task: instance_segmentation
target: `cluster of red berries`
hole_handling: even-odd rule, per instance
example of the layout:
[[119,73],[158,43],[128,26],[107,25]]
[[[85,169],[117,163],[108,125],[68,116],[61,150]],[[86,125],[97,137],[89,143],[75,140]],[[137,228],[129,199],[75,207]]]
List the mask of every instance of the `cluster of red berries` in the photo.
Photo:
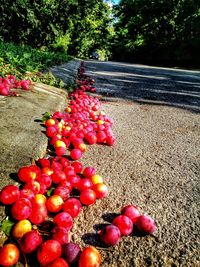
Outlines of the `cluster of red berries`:
[[[99,100],[91,96],[87,96],[79,87],[71,96],[70,106],[66,108],[66,112],[55,112],[52,117],[45,122],[47,135],[49,139],[50,146],[55,150],[56,156],[39,159],[35,165],[25,166],[21,167],[17,174],[19,181],[22,183],[20,187],[13,185],[7,185],[0,192],[0,202],[5,205],[9,205],[10,213],[9,215],[13,225],[10,238],[17,240],[18,246],[12,243],[7,244],[0,248],[0,266],[10,266],[16,263],[20,257],[20,250],[25,256],[36,252],[38,261],[41,266],[56,267],[60,266],[67,267],[77,262],[79,267],[96,266],[100,266],[101,260],[101,256],[98,250],[90,245],[82,251],[78,244],[70,242],[69,237],[69,232],[73,225],[73,219],[79,215],[83,205],[89,206],[95,203],[97,199],[105,198],[108,194],[108,188],[104,182],[102,177],[96,173],[96,169],[90,166],[83,168],[82,164],[78,161],[73,161],[80,158],[86,147],[86,142],[90,144],[99,143],[107,143],[113,145],[106,140],[114,139],[110,127],[112,124],[110,119],[100,112],[96,113],[100,109],[100,104]],[[71,162],[66,155],[67,151],[70,151]],[[101,131],[105,136],[103,139]]]
[[[101,176],[97,174],[96,169],[90,166],[85,167],[78,161],[86,150],[86,145],[91,144],[100,143],[112,145],[116,142],[111,130],[112,122],[103,112],[99,111],[101,104],[99,99],[85,93],[85,91],[93,92],[93,88],[94,81],[88,78],[84,81],[84,66],[82,62],[79,73],[80,78],[76,89],[71,95],[70,105],[66,108],[65,112],[55,112],[50,119],[45,120],[46,134],[49,139],[50,148],[52,148],[56,155],[39,159],[35,165],[25,166],[21,167],[17,173],[19,181],[22,183],[20,187],[13,185],[7,185],[0,192],[0,202],[10,207],[10,218],[13,223],[10,237],[17,240],[18,245],[11,243],[6,244],[0,248],[0,266],[11,266],[19,261],[21,252],[25,255],[30,255],[34,252],[41,267],[65,267],[74,266],[74,263],[81,267],[99,267],[101,263],[101,256],[98,250],[94,247],[90,246],[82,250],[78,244],[70,242],[69,237],[69,232],[72,228],[74,219],[80,214],[83,205],[89,206],[95,203],[97,199],[102,199],[108,195],[108,189]],[[132,205],[128,205],[123,208],[120,215],[115,218],[112,223],[101,230],[100,237],[103,243],[107,246],[112,246],[119,243],[121,236],[131,235],[135,224],[142,233],[151,234],[157,229],[154,220],[148,216],[140,214],[138,207]],[[71,160],[68,159],[68,152]]]
[[30,82],[29,80],[17,80],[15,76],[11,75],[7,75],[9,76],[2,78],[1,76],[0,79],[0,95],[7,96],[17,96],[17,95],[16,91],[12,91],[13,88],[18,89],[20,88],[25,90],[29,90]]
[[111,146],[115,144],[115,138],[111,130],[112,120],[108,117],[107,117],[103,111],[99,111],[101,104],[98,98],[88,95],[79,88],[71,94],[72,100],[70,101],[70,105],[66,107],[65,112],[56,112],[45,122],[46,130],[46,134],[49,139],[49,143],[54,149],[57,156],[61,156],[66,155],[66,151],[70,151],[70,156],[72,160],[78,160],[82,157],[82,153],[86,151],[86,144],[96,144],[94,143],[105,144]]
[[94,80],[89,78],[90,77],[85,77],[87,78],[83,80],[79,80],[78,79],[77,84],[80,89],[80,90],[89,92],[94,93],[96,92],[96,88],[94,86]]
[[107,246],[113,246],[118,244],[122,236],[127,236],[133,233],[135,226],[136,226],[139,231],[143,234],[147,235],[148,234],[153,234],[156,230],[156,226],[155,222],[150,216],[146,215],[141,215],[138,207],[133,205],[128,205],[124,207],[123,207],[121,211],[121,212],[122,213],[113,219],[112,224],[108,225],[100,231],[100,238],[103,243]]

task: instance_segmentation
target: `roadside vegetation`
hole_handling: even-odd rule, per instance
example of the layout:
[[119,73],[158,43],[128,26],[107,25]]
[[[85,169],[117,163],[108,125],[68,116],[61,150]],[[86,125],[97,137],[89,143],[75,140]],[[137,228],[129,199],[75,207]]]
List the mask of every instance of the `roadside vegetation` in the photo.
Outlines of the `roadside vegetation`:
[[60,52],[51,52],[53,51],[35,49],[27,45],[17,45],[13,43],[0,42],[0,69],[1,77],[5,77],[7,75],[14,75],[18,79],[28,79],[35,82],[41,82],[53,85],[62,87],[63,83],[55,78],[52,73],[47,68],[53,65],[57,65],[67,61],[71,58],[67,54]]
[[200,1],[176,0],[171,1],[165,0],[121,0],[118,5],[111,5],[112,1],[100,0],[64,0],[60,1],[54,0],[34,1],[28,0],[22,1],[2,0],[0,7],[0,22],[1,26],[0,39],[0,76],[4,76],[7,74],[14,74],[21,78],[26,78],[55,85],[60,83],[47,71],[49,66],[58,64],[68,61],[71,57],[86,58],[94,51],[98,52],[101,60],[106,59],[138,63],[157,64],[173,66],[199,67],[200,63]]

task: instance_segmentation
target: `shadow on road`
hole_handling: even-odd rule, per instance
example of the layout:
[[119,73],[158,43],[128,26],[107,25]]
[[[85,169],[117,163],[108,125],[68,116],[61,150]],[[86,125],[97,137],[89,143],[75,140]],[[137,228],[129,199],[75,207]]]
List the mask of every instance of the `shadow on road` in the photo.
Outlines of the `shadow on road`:
[[95,78],[99,93],[103,95],[106,101],[115,101],[115,98],[121,98],[137,102],[142,104],[161,105],[172,106],[189,110],[195,112],[200,112],[200,72],[196,71],[179,70],[137,65],[112,62],[90,62],[86,65],[87,73]]

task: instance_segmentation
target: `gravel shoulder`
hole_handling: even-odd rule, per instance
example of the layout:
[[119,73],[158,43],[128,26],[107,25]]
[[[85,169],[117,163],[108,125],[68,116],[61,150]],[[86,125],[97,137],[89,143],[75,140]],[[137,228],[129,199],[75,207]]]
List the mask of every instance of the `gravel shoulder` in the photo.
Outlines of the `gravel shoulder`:
[[[110,189],[109,197],[96,203],[94,206],[87,208],[77,220],[73,229],[72,238],[76,241],[88,244],[100,245],[97,233],[104,224],[108,223],[115,213],[119,213],[121,208],[126,204],[134,204],[141,207],[142,212],[150,215],[156,220],[158,228],[155,236],[141,236],[137,234],[123,238],[118,246],[101,251],[104,259],[102,267],[165,266],[200,266],[199,216],[200,190],[199,182],[200,172],[200,118],[197,106],[194,101],[198,101],[198,97],[192,98],[191,102],[186,101],[176,98],[171,105],[162,103],[158,104],[151,103],[151,91],[148,91],[148,84],[156,90],[158,89],[156,79],[149,81],[146,77],[143,85],[141,80],[136,89],[133,78],[127,89],[127,82],[119,82],[119,75],[121,80],[125,79],[127,72],[135,74],[135,67],[114,63],[87,61],[86,66],[87,73],[95,79],[97,90],[103,102],[103,110],[114,120],[113,129],[117,139],[116,147],[99,146],[89,147],[88,151],[82,161],[86,165],[93,165],[104,178]],[[143,94],[141,87],[150,95],[147,103],[137,100],[135,93],[142,98]],[[159,75],[174,75],[174,80],[177,79],[173,70],[167,74],[160,69]],[[195,76],[195,82],[199,85],[199,72],[187,74]],[[193,91],[198,89],[192,86],[191,76],[188,81]],[[145,71],[151,71],[153,76],[154,71],[146,66]],[[179,90],[174,82],[173,86],[175,90]],[[138,75],[145,75],[138,72],[138,65],[136,71]],[[185,84],[187,82],[186,76],[183,75]],[[162,101],[169,101],[163,97]],[[189,91],[188,86],[185,90]]]

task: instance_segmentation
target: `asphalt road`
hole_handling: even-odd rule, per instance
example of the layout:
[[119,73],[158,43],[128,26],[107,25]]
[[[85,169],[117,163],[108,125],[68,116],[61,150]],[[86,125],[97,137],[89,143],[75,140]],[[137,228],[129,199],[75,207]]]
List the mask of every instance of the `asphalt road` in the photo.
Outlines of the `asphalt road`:
[[[82,161],[85,165],[91,165],[97,168],[99,174],[103,176],[110,189],[110,193],[108,197],[85,209],[83,213],[76,220],[72,233],[72,239],[83,244],[92,244],[100,247],[103,258],[102,267],[108,267],[179,266],[200,266],[200,222],[199,218],[200,210],[200,189],[199,185],[200,169],[200,72],[167,69],[111,62],[86,61],[86,72],[95,79],[98,92],[103,104],[102,108],[114,122],[112,129],[117,139],[116,147],[98,146],[90,146]],[[118,246],[106,249],[102,248],[97,235],[98,231],[102,226],[110,221],[115,213],[119,213],[122,207],[127,204],[134,204],[139,206],[142,213],[149,214],[157,221],[157,230],[154,236],[141,236],[136,232],[131,236],[122,238]]]

